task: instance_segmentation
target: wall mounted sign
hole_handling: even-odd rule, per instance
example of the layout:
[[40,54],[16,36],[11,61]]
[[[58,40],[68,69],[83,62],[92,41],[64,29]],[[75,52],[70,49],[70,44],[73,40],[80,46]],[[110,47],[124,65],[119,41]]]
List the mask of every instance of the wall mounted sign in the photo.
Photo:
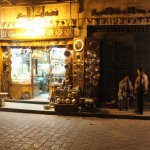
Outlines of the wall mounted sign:
[[45,11],[45,6],[36,6],[32,7],[28,7],[26,9],[28,10],[26,12],[28,13],[24,14],[21,12],[18,13],[16,17],[17,19],[22,18],[38,17],[42,17],[46,16],[44,17],[49,16],[58,16],[58,10],[56,7],[53,11],[52,9],[50,10]]
[[92,17],[93,16],[107,15],[126,14],[124,15],[129,14],[147,14],[145,13],[149,14],[150,12],[150,8],[149,10],[141,9],[143,8],[139,8],[132,6],[130,6],[124,9],[118,8],[108,7],[100,11],[99,11],[96,9],[92,9],[91,12]]

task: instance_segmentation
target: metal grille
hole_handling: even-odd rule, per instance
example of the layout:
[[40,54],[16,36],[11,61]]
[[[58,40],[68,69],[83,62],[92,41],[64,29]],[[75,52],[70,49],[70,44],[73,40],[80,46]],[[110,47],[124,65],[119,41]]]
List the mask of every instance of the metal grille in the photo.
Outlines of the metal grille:
[[110,33],[117,32],[121,33],[119,32],[124,33],[150,33],[150,25],[101,25],[97,26],[89,26],[87,27],[88,35],[88,37],[91,33],[95,32]]

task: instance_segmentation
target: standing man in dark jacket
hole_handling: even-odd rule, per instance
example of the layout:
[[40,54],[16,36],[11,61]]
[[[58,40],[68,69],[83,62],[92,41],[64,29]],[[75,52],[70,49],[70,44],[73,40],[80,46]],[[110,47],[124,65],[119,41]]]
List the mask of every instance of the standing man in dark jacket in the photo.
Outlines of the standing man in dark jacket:
[[139,114],[143,114],[143,108],[144,104],[143,99],[144,95],[147,94],[148,90],[148,85],[149,83],[147,75],[145,74],[142,68],[138,68],[137,71],[138,76],[137,77],[135,83],[135,85],[134,90],[137,95],[137,110],[135,112]]

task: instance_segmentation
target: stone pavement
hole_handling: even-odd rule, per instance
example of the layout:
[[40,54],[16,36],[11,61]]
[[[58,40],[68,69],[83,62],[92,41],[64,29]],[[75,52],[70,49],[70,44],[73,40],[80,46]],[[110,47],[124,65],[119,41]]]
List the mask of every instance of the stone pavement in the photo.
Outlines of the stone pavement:
[[144,110],[144,114],[142,115],[141,115],[134,113],[135,108],[130,108],[127,112],[127,110],[120,111],[117,109],[107,108],[103,107],[99,107],[95,108],[93,112],[89,111],[83,112],[82,111],[76,112],[55,112],[54,108],[49,109],[47,110],[43,108],[43,106],[45,103],[42,104],[38,103],[29,103],[11,102],[6,102],[5,105],[6,106],[0,107],[0,111],[16,112],[31,113],[40,114],[57,115],[74,116],[91,117],[109,118],[127,119],[137,119],[146,120],[150,120],[150,108],[148,107],[147,106]]
[[150,150],[150,121],[148,120],[112,119],[89,117],[62,116],[52,115],[35,114],[23,113],[18,113],[6,112],[0,111],[0,150]]

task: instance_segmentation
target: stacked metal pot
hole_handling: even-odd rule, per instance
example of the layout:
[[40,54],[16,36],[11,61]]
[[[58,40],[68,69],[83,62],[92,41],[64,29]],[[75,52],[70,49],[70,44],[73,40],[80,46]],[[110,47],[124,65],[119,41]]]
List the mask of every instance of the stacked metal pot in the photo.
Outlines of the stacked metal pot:
[[56,97],[55,95],[55,101],[53,101],[57,104],[77,104],[78,103],[79,89],[75,88],[71,89],[71,87],[69,86],[65,88],[57,88],[57,89],[55,93]]

